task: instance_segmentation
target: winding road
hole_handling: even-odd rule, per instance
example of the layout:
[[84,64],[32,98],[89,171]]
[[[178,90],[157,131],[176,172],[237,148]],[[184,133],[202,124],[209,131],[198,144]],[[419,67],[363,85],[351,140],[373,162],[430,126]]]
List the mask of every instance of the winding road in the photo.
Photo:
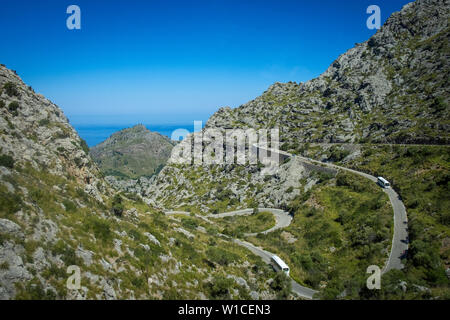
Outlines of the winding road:
[[[404,266],[401,259],[406,257],[406,253],[408,249],[408,221],[405,207],[398,194],[391,188],[383,188],[383,190],[388,196],[393,209],[394,231],[389,258],[382,270],[382,275],[392,269],[402,269]],[[255,144],[256,148],[279,154],[279,158],[286,158],[290,157],[298,159],[305,163],[327,167],[332,169],[345,171],[359,175],[377,184],[377,177],[371,175],[366,173],[336,165],[315,160],[301,156],[295,155],[279,150],[268,148],[263,148]]]
[[[392,269],[401,269],[404,267],[402,260],[408,248],[408,241],[407,216],[405,207],[398,194],[391,188],[384,188],[383,191],[388,195],[393,209],[394,223],[394,232],[389,257],[382,270],[382,275]],[[281,158],[294,157],[305,163],[316,165],[323,166],[337,170],[341,170],[356,174],[368,179],[377,184],[377,178],[369,174],[329,163],[326,163],[308,158],[292,154],[279,150],[264,148],[267,151],[278,153]],[[288,227],[292,221],[292,217],[286,212],[280,209],[268,208],[257,208],[262,212],[271,212],[275,217],[276,221],[275,226],[260,233],[266,234],[276,230]],[[268,264],[270,264],[271,256],[275,255],[246,241],[219,234],[246,248],[259,257]],[[209,223],[213,222],[209,219],[223,218],[229,216],[250,215],[254,209],[244,209],[220,214],[210,214],[206,216],[194,215]],[[291,278],[292,292],[303,298],[312,300],[317,291],[301,285]],[[183,215],[190,215],[191,213],[180,211],[167,211],[166,215],[182,214]],[[243,236],[255,236],[259,233],[248,233]],[[259,149],[264,149],[256,145],[255,145]]]
[[[279,209],[267,208],[257,208],[261,212],[271,212],[275,217],[276,222],[275,226],[260,233],[265,234],[275,231],[275,230],[284,228],[290,225],[292,221],[292,217],[289,213]],[[218,234],[221,236],[231,240],[235,243],[246,248],[256,255],[260,257],[265,263],[270,264],[271,262],[271,257],[275,255],[275,254],[256,246],[249,242],[245,241],[222,234]],[[207,218],[217,219],[218,218],[223,218],[229,216],[238,216],[249,215],[253,213],[253,209],[244,209],[220,214],[210,214],[206,216],[203,216],[195,214],[195,216],[209,223],[214,223]],[[303,298],[312,299],[314,295],[317,291],[299,284],[291,278],[292,292]],[[192,213],[181,211],[166,211],[165,215],[181,215],[190,216]],[[249,233],[248,234],[244,234],[244,236],[255,236],[259,233]]]
[[[402,269],[404,266],[402,262],[402,257],[405,257],[405,253],[408,249],[408,228],[407,230],[408,223],[406,211],[405,207],[398,194],[391,188],[383,188],[383,190],[388,196],[393,209],[394,229],[393,239],[391,245],[390,255],[382,271],[382,274],[392,269]],[[377,178],[369,174],[351,169],[335,165],[314,160],[299,156],[294,156],[304,162],[322,165],[339,170],[343,170],[366,178],[375,183],[377,183]]]

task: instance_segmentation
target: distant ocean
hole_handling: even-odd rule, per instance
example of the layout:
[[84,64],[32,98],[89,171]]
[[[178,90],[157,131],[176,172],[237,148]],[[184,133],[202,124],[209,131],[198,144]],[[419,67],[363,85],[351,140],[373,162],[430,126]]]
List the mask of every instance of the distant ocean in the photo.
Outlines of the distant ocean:
[[[76,130],[80,136],[86,141],[89,147],[95,146],[108,138],[113,133],[126,128],[132,127],[132,125],[73,125]],[[157,132],[170,138],[174,130],[182,128],[187,130],[190,132],[194,132],[194,126],[192,122],[188,124],[155,124],[145,125],[150,131]]]

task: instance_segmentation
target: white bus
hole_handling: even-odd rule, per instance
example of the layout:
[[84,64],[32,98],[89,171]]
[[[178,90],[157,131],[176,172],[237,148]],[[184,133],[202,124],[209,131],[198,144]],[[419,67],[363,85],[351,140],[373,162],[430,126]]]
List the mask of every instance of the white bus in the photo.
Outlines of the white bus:
[[275,255],[271,257],[271,261],[273,266],[277,272],[279,271],[283,271],[285,274],[289,276],[290,269],[289,268],[285,262],[279,257]]
[[377,178],[377,182],[381,187],[385,188],[389,188],[390,187],[390,183],[385,179],[383,177],[379,177]]

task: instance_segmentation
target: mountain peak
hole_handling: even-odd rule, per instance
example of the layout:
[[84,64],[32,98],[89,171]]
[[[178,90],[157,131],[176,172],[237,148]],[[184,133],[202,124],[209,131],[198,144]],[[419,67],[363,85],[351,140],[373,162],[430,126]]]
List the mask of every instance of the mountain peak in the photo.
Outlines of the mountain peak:
[[123,178],[138,178],[141,176],[150,176],[158,172],[162,165],[165,164],[171,153],[173,145],[169,138],[158,133],[150,131],[142,124],[138,124],[132,127],[123,129],[114,133],[104,141],[97,145],[91,148],[91,156],[105,174]]
[[365,42],[358,44],[337,58],[322,75],[305,83],[274,83],[259,97],[235,109],[217,111],[208,121],[206,127],[270,128],[276,125],[281,128],[282,140],[289,141],[295,146],[298,141],[307,142],[358,142],[362,141],[408,143],[448,143],[450,139],[450,126],[441,120],[449,118],[448,77],[450,72],[448,50],[450,0],[419,0],[403,7],[401,11],[393,14],[375,35]]

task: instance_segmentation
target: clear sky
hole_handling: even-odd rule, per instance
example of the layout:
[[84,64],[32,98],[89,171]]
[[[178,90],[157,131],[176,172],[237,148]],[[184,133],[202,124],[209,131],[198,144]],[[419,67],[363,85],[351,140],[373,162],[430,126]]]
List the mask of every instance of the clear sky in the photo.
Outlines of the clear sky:
[[[374,4],[380,6],[382,22],[411,0],[252,0],[159,1],[78,0],[2,1],[0,7],[0,62],[17,71],[25,82],[60,106],[73,124],[189,123],[195,120],[205,120],[221,106],[236,107],[258,96],[274,82],[305,81],[318,76],[341,54],[358,43],[366,40],[376,31],[366,28],[367,6]],[[81,30],[70,30],[66,27],[67,7],[76,3],[81,9]]]

